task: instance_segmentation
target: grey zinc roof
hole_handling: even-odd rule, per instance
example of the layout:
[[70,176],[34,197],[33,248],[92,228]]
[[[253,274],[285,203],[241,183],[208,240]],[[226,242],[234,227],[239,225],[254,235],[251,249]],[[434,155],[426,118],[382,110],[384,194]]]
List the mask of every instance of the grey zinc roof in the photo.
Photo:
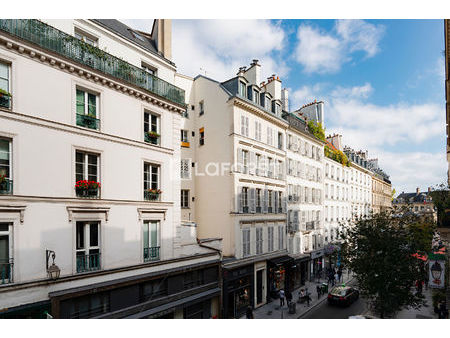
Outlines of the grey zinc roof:
[[[100,25],[118,35],[128,40],[150,52],[159,56],[165,59],[168,63],[175,64],[167,59],[162,55],[158,52],[155,41],[149,37],[151,33],[146,33],[144,34],[137,30],[135,30],[118,20],[114,19],[92,19],[90,20]],[[142,39],[137,38],[132,32],[138,33],[142,38]]]

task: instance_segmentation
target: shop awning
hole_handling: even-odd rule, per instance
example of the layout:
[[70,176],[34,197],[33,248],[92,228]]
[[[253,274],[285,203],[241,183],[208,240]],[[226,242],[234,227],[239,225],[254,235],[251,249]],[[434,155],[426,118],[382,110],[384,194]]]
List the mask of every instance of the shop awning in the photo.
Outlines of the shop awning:
[[298,254],[296,255],[288,255],[296,262],[306,261],[310,260],[310,255],[308,254]]
[[284,256],[283,256],[275,258],[268,260],[271,263],[278,266],[279,265],[287,263],[293,263],[294,261],[295,260],[291,257],[287,255],[286,255]]

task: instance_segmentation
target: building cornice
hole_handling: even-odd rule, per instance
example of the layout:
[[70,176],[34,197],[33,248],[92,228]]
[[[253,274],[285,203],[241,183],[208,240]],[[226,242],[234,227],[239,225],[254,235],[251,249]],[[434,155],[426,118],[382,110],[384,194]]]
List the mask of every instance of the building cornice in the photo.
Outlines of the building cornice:
[[74,62],[50,51],[44,50],[25,41],[17,40],[12,39],[0,32],[0,46],[5,46],[8,50],[53,68],[98,84],[109,88],[121,93],[126,94],[142,101],[151,103],[161,107],[169,111],[181,114],[185,111],[185,108],[161,97],[155,94],[145,92],[138,87],[125,82],[88,67]]
[[288,127],[288,123],[283,121],[276,117],[272,116],[271,116],[265,111],[261,109],[260,109],[253,105],[246,102],[240,98],[236,96],[232,97],[232,101],[233,105],[244,109],[276,125],[281,128],[285,129]]

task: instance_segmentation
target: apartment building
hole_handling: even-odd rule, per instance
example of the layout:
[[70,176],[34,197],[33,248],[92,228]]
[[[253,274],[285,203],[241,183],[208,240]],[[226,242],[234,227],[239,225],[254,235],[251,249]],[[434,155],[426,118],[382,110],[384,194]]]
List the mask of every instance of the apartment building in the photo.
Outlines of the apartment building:
[[411,193],[407,193],[403,192],[398,195],[393,201],[393,205],[398,208],[408,208],[412,212],[417,215],[426,216],[430,217],[435,221],[437,221],[437,212],[434,206],[431,193],[431,186],[425,193],[420,191],[419,187],[417,187],[415,192]]
[[235,318],[241,316],[249,305],[257,307],[266,303],[269,297],[276,297],[279,289],[285,287],[286,273],[285,262],[293,260],[287,255],[286,242],[286,182],[285,173],[286,163],[285,134],[288,124],[282,117],[282,98],[281,81],[273,75],[265,82],[261,82],[261,65],[254,59],[249,68],[241,67],[234,77],[222,83],[201,75],[192,79],[179,75],[175,82],[189,93],[189,108],[181,123],[187,137],[181,147],[181,158],[185,160],[186,173],[181,183],[181,189],[187,197],[183,218],[195,222],[200,238],[223,238],[223,305],[225,318]]
[[286,174],[288,201],[287,209],[288,215],[288,250],[291,256],[295,260],[291,270],[290,288],[297,288],[305,284],[306,280],[318,270],[322,263],[324,242],[323,233],[323,164],[324,153],[323,146],[324,142],[319,140],[309,131],[305,118],[297,114],[285,114],[285,119],[289,122],[289,127],[286,132],[287,142]]
[[0,70],[3,93],[0,102],[0,193],[0,318],[42,317],[47,313],[55,318],[209,318],[220,316],[220,265],[219,242],[197,243],[197,236],[191,227],[181,227],[180,210],[180,127],[185,108],[185,92],[174,84],[176,68],[171,59],[170,20],[155,20],[151,34],[134,30],[116,20],[2,20],[0,24]]
[[373,213],[377,213],[385,211],[392,207],[392,191],[391,182],[388,175],[379,167],[378,163],[378,159],[371,159],[368,161],[368,165],[372,173],[372,209]]

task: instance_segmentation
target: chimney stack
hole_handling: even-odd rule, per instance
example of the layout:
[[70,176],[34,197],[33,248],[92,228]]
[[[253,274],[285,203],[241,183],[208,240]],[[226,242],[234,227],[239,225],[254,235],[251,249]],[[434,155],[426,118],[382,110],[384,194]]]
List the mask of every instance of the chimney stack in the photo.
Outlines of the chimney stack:
[[283,88],[281,92],[282,109],[287,112],[289,112],[289,107],[288,94],[288,90],[285,88]]
[[155,19],[154,22],[151,35],[152,39],[156,42],[156,46],[159,53],[161,54],[167,59],[171,60],[172,56],[172,30],[171,19]]
[[418,195],[420,192],[420,190],[418,186],[416,189],[416,194]]

